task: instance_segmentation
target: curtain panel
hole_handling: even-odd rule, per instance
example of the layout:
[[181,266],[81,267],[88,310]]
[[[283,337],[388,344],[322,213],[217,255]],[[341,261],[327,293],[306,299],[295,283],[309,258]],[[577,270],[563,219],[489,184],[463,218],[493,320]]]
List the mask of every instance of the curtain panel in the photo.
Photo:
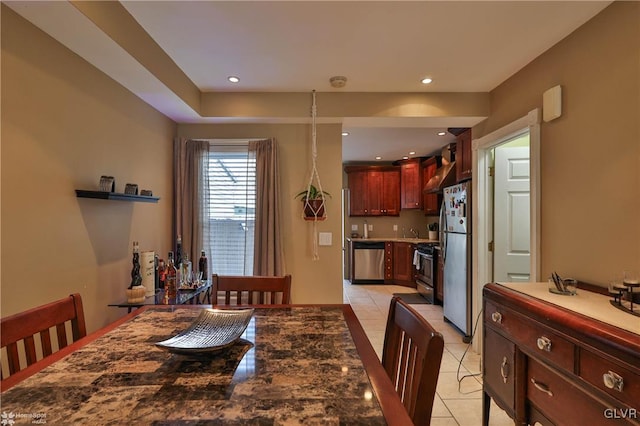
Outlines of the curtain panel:
[[176,237],[181,234],[183,251],[187,254],[194,265],[196,265],[202,248],[205,205],[207,200],[202,196],[209,193],[205,190],[208,186],[208,179],[205,167],[205,161],[208,151],[208,141],[176,138],[174,142],[174,186],[173,209],[174,214],[173,227],[173,239],[174,245]]
[[280,198],[280,181],[277,142],[272,138],[264,140],[251,141],[249,145],[249,153],[255,155],[256,163],[256,217],[254,247],[254,275],[273,276],[280,276],[285,274],[284,256],[283,252]]

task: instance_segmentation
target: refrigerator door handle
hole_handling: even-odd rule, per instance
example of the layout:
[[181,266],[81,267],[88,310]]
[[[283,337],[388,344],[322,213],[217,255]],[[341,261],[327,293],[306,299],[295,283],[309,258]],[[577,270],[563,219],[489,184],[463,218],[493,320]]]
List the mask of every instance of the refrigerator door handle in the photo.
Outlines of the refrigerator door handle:
[[446,227],[446,219],[447,219],[446,215],[445,200],[443,199],[441,206],[440,212],[439,225],[439,243],[441,251],[441,255],[444,263],[446,256],[446,235],[447,235],[445,231]]

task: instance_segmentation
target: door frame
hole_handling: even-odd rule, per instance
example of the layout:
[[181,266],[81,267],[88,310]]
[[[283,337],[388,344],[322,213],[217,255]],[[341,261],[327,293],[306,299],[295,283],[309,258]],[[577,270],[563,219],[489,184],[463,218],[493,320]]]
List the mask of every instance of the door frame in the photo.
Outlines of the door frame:
[[[535,282],[539,281],[540,273],[540,119],[540,109],[536,108],[524,116],[482,137],[472,141],[472,177],[473,187],[472,196],[473,208],[472,215],[475,238],[473,238],[472,261],[472,278],[474,298],[472,319],[479,321],[479,315],[482,309],[482,291],[485,284],[492,281],[492,252],[487,248],[493,236],[493,191],[489,176],[489,168],[491,164],[491,150],[506,141],[528,130],[530,139],[530,219],[531,223],[530,234],[530,262],[531,280]],[[475,351],[479,352],[481,347],[482,332],[474,339],[473,346]]]

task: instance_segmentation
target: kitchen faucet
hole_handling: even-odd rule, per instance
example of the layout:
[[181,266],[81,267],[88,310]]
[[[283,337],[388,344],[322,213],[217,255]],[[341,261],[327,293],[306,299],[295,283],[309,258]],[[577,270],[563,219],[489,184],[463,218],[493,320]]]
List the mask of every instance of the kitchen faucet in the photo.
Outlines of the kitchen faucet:
[[413,234],[415,238],[419,238],[419,231],[417,231],[413,228],[409,228],[411,229],[409,231]]

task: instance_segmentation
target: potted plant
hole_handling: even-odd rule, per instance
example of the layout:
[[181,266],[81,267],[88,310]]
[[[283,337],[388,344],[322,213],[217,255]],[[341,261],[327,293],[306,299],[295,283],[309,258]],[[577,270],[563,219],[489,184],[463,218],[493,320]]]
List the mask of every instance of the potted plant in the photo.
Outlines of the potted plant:
[[428,238],[431,240],[438,240],[438,224],[437,222],[433,222],[428,224]]
[[308,189],[300,192],[293,198],[300,198],[304,206],[304,210],[305,218],[320,218],[324,217],[324,205],[323,203],[325,198],[331,198],[331,194],[326,191],[319,191],[314,185],[310,185]]

